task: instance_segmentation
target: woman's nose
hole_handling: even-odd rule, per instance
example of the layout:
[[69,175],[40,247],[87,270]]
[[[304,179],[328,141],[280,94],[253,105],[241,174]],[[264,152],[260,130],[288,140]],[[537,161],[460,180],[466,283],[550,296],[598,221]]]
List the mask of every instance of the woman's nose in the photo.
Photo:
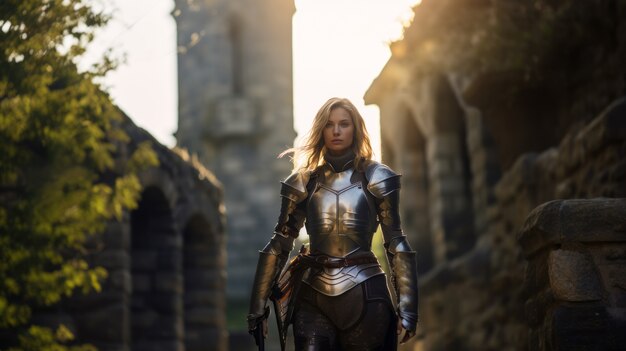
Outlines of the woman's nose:
[[336,126],[334,126],[333,129],[333,134],[335,135],[339,135],[340,133],[340,129],[338,125]]

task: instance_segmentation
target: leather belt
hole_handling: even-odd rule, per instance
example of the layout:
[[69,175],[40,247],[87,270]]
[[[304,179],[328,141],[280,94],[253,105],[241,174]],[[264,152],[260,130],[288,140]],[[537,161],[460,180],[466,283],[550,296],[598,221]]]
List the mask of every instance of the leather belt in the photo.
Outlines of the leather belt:
[[307,265],[314,267],[327,268],[338,268],[357,265],[363,264],[374,263],[378,263],[378,259],[374,256],[348,257],[335,257],[324,255],[301,255],[302,262]]

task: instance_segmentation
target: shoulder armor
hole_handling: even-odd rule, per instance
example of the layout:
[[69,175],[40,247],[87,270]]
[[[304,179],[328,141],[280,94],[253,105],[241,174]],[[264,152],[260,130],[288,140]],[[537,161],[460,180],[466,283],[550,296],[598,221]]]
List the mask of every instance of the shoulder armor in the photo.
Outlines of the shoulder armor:
[[365,168],[365,175],[368,182],[368,189],[376,198],[382,198],[392,192],[400,188],[400,175],[396,173],[387,166],[377,162],[373,161]]
[[307,196],[307,184],[309,181],[311,173],[310,171],[298,171],[293,173],[282,182],[281,193],[280,191],[281,196],[286,197],[290,199],[296,203],[299,203],[304,200]]

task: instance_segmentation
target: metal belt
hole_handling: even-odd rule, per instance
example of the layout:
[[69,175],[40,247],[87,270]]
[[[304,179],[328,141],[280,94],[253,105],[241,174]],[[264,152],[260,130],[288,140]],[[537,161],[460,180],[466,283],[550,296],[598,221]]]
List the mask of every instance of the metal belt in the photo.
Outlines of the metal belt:
[[301,259],[304,264],[314,267],[327,268],[338,268],[357,265],[364,264],[375,263],[379,263],[376,257],[372,255],[371,256],[351,257],[335,257],[324,255],[300,255]]

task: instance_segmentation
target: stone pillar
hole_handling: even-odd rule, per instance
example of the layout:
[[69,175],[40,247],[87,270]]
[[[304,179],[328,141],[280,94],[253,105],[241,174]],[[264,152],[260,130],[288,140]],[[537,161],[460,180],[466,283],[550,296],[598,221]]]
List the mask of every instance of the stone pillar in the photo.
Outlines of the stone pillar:
[[518,240],[528,261],[524,284],[528,299],[526,303],[526,315],[529,331],[529,350],[623,350],[626,344],[626,199],[615,199],[599,198],[580,200],[558,200],[545,203],[531,212],[518,236]]

